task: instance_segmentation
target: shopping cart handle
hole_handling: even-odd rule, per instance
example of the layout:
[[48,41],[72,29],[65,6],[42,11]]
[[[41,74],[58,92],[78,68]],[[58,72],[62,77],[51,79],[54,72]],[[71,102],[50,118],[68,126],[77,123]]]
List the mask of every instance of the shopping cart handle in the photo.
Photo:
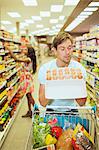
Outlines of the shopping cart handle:
[[93,110],[91,109],[95,110],[95,108],[91,106],[80,106],[82,107],[78,106],[49,106],[51,105],[47,106],[47,108],[54,109],[70,109],[68,110],[73,109],[80,109],[80,110],[84,109],[89,110]]

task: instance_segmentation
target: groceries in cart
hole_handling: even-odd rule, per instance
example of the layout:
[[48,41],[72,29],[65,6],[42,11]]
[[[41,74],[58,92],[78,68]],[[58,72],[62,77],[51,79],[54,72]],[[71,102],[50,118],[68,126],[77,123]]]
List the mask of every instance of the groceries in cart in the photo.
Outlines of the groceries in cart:
[[73,146],[75,150],[94,150],[94,142],[92,138],[89,134],[84,128],[82,125],[78,124],[75,129],[73,135],[72,140]]
[[[75,117],[75,120],[73,120],[70,122],[69,116],[69,114],[54,114],[46,113],[47,114],[43,117],[35,113],[33,116],[33,149],[44,150],[81,150],[95,150],[94,147],[94,142],[88,132],[89,129],[85,130],[84,126],[85,122],[85,118],[83,117],[81,122],[80,118],[78,123],[76,119],[78,116],[70,114],[70,116]],[[86,121],[88,124],[87,118]],[[83,118],[84,120],[84,122],[83,123]]]

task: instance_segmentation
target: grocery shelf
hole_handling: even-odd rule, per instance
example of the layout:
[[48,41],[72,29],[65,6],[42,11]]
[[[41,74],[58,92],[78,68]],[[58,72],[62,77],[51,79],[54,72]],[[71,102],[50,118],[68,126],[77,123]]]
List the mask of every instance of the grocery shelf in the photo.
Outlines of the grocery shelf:
[[85,59],[85,58],[77,56],[78,55],[73,55],[73,57],[75,57],[89,62],[94,63],[94,64],[98,62],[98,61],[94,59],[94,60]]
[[0,49],[5,48],[2,46],[0,46]]
[[87,80],[86,82],[94,89],[95,87]]
[[[20,70],[21,70],[22,67],[17,68],[14,72],[11,73],[13,74],[11,74],[6,78],[7,80],[16,73]],[[11,69],[12,69],[12,68],[11,67]]]
[[16,65],[12,65],[6,69],[6,72],[14,68],[15,66],[16,68]]
[[4,87],[6,85],[7,81],[4,81],[2,85],[1,84],[0,89]]
[[0,52],[0,55],[5,55],[5,52]]
[[11,59],[7,61],[4,63],[7,64],[14,61],[14,59]]
[[16,40],[3,37],[0,37],[1,40],[12,42],[16,43],[21,44],[21,42]]
[[0,105],[6,100],[7,96],[5,96],[1,99],[3,100],[0,100]]
[[89,91],[87,92],[90,97],[95,100],[95,103],[97,101],[94,95]]
[[[0,102],[1,114],[3,114],[2,111],[5,113],[5,110],[8,111],[9,111],[9,107],[7,107],[9,102],[10,102],[14,103],[11,100],[15,97],[18,92],[20,88],[20,83],[19,78],[20,80],[20,75],[17,75],[17,72],[23,68],[19,65],[18,67],[17,64],[14,60],[10,55],[9,50],[6,50],[7,48],[5,43],[8,42],[9,42],[9,49],[10,47],[10,51],[11,49],[13,53],[20,53],[21,51],[19,47],[19,46],[21,43],[18,38],[19,37],[12,36],[12,34],[8,33],[10,35],[3,37],[3,36],[5,31],[1,31],[0,33],[2,33],[0,37],[0,41],[1,43],[0,48],[0,52],[1,58],[0,65],[2,65],[1,71],[0,69],[0,74],[4,73],[4,77],[6,77],[6,81],[1,83],[0,86],[0,90],[3,86],[5,89],[1,94],[0,96],[1,96]],[[8,132],[12,125],[14,121],[20,107],[23,99],[25,98],[23,97],[18,106],[12,117],[13,118],[8,117],[5,123],[3,129],[4,127],[4,131],[1,131],[0,134],[0,149],[2,145],[2,144],[4,141]],[[7,61],[6,59],[5,61],[6,57],[10,58]],[[13,76],[14,77],[12,80],[11,77]],[[8,87],[5,88],[6,85],[8,85]],[[2,105],[4,101],[4,103],[7,103],[3,105]],[[7,56],[2,56],[2,55],[6,55]],[[11,82],[8,81],[11,79],[11,81]],[[4,65],[6,65],[5,67],[4,69]],[[11,44],[10,43],[12,43],[13,41],[13,44]],[[9,86],[9,83],[11,84]],[[13,89],[10,88],[14,87],[13,88]],[[11,48],[10,45],[12,46]],[[12,48],[13,46],[13,50]],[[6,46],[3,46],[4,45]],[[6,106],[6,109],[5,108]]]
[[13,95],[10,99],[8,98],[9,103],[10,102],[16,94],[20,88],[20,85],[17,90],[15,90]]
[[2,70],[0,70],[0,74],[6,72],[6,69]]
[[0,64],[5,64],[5,61],[0,61]]
[[9,75],[6,79],[7,81],[10,77],[11,79],[11,75],[12,77],[16,72],[17,74],[17,70],[16,70],[12,72],[13,73]]
[[95,90],[91,87],[90,86],[88,82],[87,81],[88,85],[87,83],[87,88],[93,93],[95,94]]
[[21,50],[12,50],[12,52],[21,52]]
[[5,41],[13,42],[13,39],[3,38],[4,42]]
[[4,38],[0,36],[0,40],[4,40]]
[[24,95],[17,108],[16,111],[15,111],[13,116],[9,121],[7,125],[4,130],[5,131],[0,132],[0,149],[2,145],[11,127],[16,117],[23,102],[25,95]]
[[87,69],[85,70],[92,75],[99,80],[99,77],[95,74]]

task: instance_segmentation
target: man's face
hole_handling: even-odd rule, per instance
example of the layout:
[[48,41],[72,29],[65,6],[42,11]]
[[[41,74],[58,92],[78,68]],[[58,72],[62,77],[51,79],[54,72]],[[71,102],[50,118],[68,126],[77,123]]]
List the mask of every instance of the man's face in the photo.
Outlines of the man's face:
[[66,64],[70,64],[68,63],[70,62],[73,50],[73,46],[70,40],[68,38],[67,40],[63,42],[57,46],[57,50],[55,50],[56,55],[57,59],[59,59],[62,63]]

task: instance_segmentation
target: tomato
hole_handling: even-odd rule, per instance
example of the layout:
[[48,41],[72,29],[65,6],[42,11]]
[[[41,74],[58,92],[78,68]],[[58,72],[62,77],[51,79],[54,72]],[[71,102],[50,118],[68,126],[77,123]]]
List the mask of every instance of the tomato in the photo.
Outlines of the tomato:
[[56,138],[60,137],[60,136],[62,133],[62,128],[58,126],[55,126],[51,128],[52,135],[56,137]]

